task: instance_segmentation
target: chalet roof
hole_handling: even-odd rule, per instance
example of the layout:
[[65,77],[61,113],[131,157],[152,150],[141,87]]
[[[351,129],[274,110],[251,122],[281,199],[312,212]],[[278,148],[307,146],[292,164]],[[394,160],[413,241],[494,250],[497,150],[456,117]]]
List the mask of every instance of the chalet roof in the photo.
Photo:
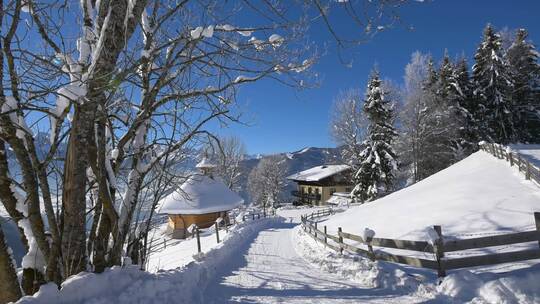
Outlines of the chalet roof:
[[324,165],[318,166],[290,175],[287,179],[297,181],[319,181],[326,178],[350,169],[350,166],[346,165]]
[[221,181],[212,179],[204,175],[197,175],[189,178],[185,183],[180,186],[178,190],[173,192],[160,201],[158,209],[158,213],[167,214],[203,214],[231,210],[243,204],[244,200],[236,193],[231,190]]

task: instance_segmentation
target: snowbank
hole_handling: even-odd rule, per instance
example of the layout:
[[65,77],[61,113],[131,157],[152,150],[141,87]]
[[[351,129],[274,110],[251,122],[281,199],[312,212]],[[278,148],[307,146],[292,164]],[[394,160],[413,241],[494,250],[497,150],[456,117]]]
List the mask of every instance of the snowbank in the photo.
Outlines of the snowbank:
[[62,288],[58,291],[54,284],[44,285],[34,296],[22,298],[18,303],[90,303],[94,304],[107,303],[201,303],[201,293],[207,284],[216,273],[216,270],[234,255],[237,248],[254,234],[280,219],[268,218],[257,221],[238,225],[232,232],[227,235],[221,243],[202,256],[202,260],[198,262],[192,262],[181,268],[167,271],[160,271],[155,274],[139,270],[136,266],[118,267],[113,267],[100,274],[84,273],[71,277],[62,284]]
[[318,243],[307,234],[298,225],[292,233],[293,241],[297,253],[316,267],[331,273],[335,273],[347,279],[372,288],[404,288],[404,293],[409,293],[417,289],[423,277],[416,278],[408,275],[398,267],[386,262],[386,267],[381,267],[379,262],[373,262],[368,259],[346,253],[342,255],[329,249],[324,248],[322,244]]
[[339,226],[347,232],[361,235],[365,226],[374,230],[378,237],[417,240],[428,240],[427,228],[441,224],[443,235],[462,238],[471,237],[478,233],[486,234],[535,229],[533,212],[540,211],[540,188],[525,178],[505,161],[497,159],[485,152],[480,151],[450,167],[416,184],[375,201],[352,208],[345,212],[332,217],[325,223],[334,235]]
[[314,240],[299,227],[293,233],[293,243],[298,254],[316,267],[328,272],[337,274],[348,280],[373,288],[382,293],[392,294],[393,299],[407,297],[411,303],[521,303],[540,303],[540,265],[499,274],[487,272],[477,273],[467,270],[453,272],[443,279],[440,285],[436,285],[436,274],[431,271],[379,261],[373,262],[366,258],[346,253],[340,255]]

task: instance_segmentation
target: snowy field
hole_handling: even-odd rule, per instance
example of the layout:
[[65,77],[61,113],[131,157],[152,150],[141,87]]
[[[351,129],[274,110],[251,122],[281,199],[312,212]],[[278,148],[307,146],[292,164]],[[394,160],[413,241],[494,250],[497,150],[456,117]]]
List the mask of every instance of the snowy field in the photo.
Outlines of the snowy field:
[[514,231],[530,230],[535,228],[533,212],[540,211],[540,188],[532,182],[525,180],[524,175],[513,168],[504,160],[500,160],[485,152],[480,151],[452,166],[418,183],[373,202],[358,206],[335,216],[325,222],[330,232],[335,233],[338,227],[349,233],[360,234],[366,227],[375,231],[377,237],[417,240],[427,240],[426,229],[435,225],[441,225],[444,236],[463,238],[472,237],[476,234],[495,234]]

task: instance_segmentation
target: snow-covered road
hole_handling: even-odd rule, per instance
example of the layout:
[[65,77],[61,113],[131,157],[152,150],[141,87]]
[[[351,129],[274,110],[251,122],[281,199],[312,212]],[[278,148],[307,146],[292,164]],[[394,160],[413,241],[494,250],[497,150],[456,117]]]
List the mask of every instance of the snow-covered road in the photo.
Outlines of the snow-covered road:
[[271,227],[261,231],[255,235],[253,240],[244,243],[230,263],[222,268],[215,279],[206,289],[204,303],[353,303],[407,303],[416,302],[411,298],[389,293],[388,289],[382,290],[362,286],[316,268],[303,259],[294,249],[291,236],[295,232],[294,227],[299,223],[295,222],[277,222]]

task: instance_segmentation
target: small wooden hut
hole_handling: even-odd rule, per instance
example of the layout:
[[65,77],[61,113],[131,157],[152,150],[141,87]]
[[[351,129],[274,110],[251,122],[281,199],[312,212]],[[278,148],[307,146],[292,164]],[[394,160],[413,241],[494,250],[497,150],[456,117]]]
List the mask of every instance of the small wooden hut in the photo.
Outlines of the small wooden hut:
[[194,223],[200,228],[206,228],[212,226],[219,217],[223,219],[225,224],[229,222],[228,215],[229,211],[243,204],[243,200],[238,194],[231,190],[221,181],[213,177],[212,170],[215,166],[205,158],[196,167],[201,170],[201,174],[193,175],[175,191],[164,198],[160,203],[159,213],[167,214],[169,219],[167,229],[172,238],[181,239],[189,236],[188,228]]

